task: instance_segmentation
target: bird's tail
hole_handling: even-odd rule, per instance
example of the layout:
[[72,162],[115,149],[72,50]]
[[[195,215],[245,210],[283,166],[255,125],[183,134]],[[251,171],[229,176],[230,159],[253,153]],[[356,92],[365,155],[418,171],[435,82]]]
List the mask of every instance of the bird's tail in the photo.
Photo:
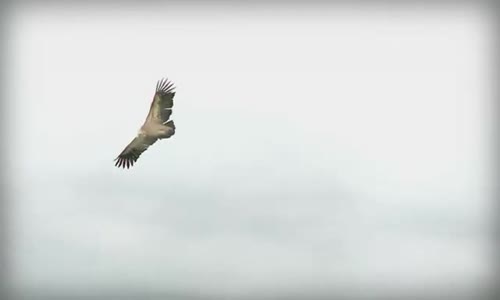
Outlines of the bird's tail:
[[175,128],[176,130],[175,124],[173,120],[171,120],[164,124],[164,126],[168,127],[169,130],[167,132],[162,138],[168,138],[174,135],[175,133]]
[[165,126],[169,127],[170,128],[171,128],[174,132],[176,128],[173,120],[168,121],[166,124],[165,122]]

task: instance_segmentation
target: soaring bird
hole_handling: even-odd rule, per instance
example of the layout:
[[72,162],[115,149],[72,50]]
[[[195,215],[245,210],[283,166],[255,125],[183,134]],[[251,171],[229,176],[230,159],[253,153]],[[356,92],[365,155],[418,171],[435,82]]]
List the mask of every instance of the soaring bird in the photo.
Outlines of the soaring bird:
[[175,126],[173,120],[169,120],[172,113],[173,99],[175,95],[173,83],[167,79],[162,79],[157,82],[156,89],[150,108],[148,115],[144,123],[141,127],[137,135],[125,148],[114,161],[116,161],[115,166],[126,168],[133,166],[143,152],[147,150],[149,146],[153,145],[158,139],[165,139],[175,135]]

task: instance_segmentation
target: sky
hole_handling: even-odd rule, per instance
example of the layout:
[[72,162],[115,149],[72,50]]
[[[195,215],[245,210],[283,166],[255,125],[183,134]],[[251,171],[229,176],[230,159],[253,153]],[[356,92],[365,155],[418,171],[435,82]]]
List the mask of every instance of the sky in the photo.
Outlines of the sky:
[[[477,6],[424,9],[333,6],[233,8],[220,4],[213,7],[171,5],[122,8],[16,6],[10,14],[7,87],[9,122],[16,129],[7,131],[11,193],[11,214],[13,285],[23,291],[79,292],[124,290],[186,293],[190,295],[246,296],[320,292],[325,294],[424,289],[476,288],[485,284],[492,274],[488,235],[492,219],[492,57],[491,16]],[[113,160],[134,137],[146,117],[157,80],[166,76],[177,85],[172,118],[178,128],[175,135],[150,147],[129,171],[115,168]]]

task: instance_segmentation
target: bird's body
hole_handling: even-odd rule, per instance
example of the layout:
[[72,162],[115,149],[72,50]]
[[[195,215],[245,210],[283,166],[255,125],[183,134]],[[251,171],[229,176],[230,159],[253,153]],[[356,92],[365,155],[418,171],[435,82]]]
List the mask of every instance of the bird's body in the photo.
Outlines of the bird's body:
[[163,139],[168,138],[175,134],[175,125],[173,120],[169,120],[171,113],[172,115],[173,99],[175,95],[173,84],[167,80],[163,80],[158,81],[155,94],[151,105],[149,113],[144,123],[141,127],[137,135],[121,153],[115,160],[116,161],[115,166],[119,167],[128,168],[134,164],[142,153],[159,139]]
[[148,136],[152,138],[155,138],[160,139],[167,136],[172,128],[166,125],[155,123],[145,123],[141,128],[138,133],[138,136]]

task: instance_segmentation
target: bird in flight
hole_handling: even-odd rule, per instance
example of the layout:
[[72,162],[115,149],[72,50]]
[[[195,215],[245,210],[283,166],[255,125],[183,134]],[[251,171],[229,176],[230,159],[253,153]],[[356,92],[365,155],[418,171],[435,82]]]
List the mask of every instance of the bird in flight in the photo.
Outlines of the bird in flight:
[[141,127],[137,135],[125,148],[114,161],[116,161],[115,166],[126,168],[133,166],[143,152],[147,150],[149,146],[153,145],[158,140],[169,138],[175,134],[175,126],[173,120],[169,120],[172,113],[173,99],[175,95],[173,83],[167,79],[162,79],[157,82],[155,94],[152,101],[149,112],[145,121]]

